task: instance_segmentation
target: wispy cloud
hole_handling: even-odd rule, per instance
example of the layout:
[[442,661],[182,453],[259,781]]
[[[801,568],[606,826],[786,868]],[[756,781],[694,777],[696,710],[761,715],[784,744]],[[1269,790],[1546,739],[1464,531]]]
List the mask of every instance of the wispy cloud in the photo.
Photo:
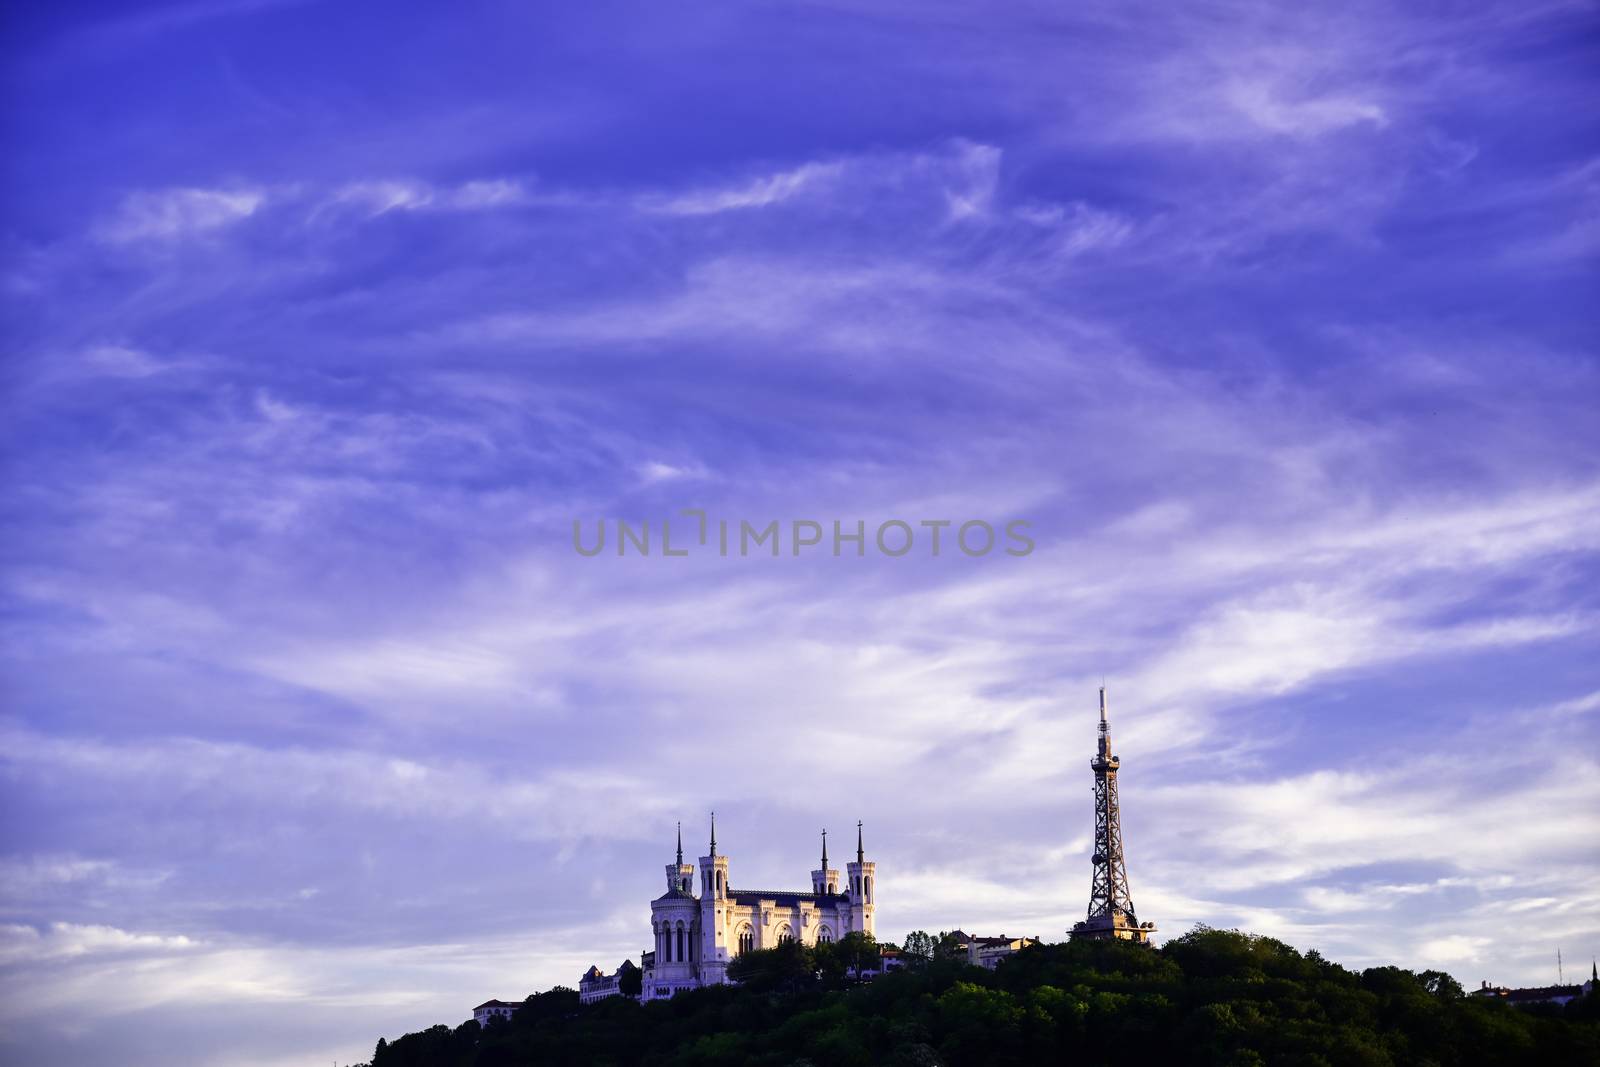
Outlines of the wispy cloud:
[[[955,926],[1060,937],[1084,906],[1094,688],[1109,682],[1136,901],[1168,936],[1199,920],[1272,932],[1346,962],[1444,966],[1464,980],[1535,981],[1549,970],[1529,916],[1559,916],[1564,944],[1600,937],[1593,868],[1600,478],[1592,412],[1600,380],[1584,345],[1595,181],[1571,11],[1500,4],[1421,20],[1399,10],[1275,10],[1227,0],[1181,10],[1022,4],[999,23],[954,4],[808,5],[664,22],[647,14],[603,38],[592,13],[472,12],[459,26],[407,9],[375,31],[335,5],[202,6],[105,30],[29,21],[18,87],[23,138],[1,292],[14,345],[0,446],[6,457],[5,653],[4,1049],[15,1060],[166,1063],[174,1040],[214,1064],[362,1060],[376,1036],[456,1019],[485,996],[519,996],[637,952],[675,823],[716,806],[741,880],[804,883],[817,822],[862,820],[884,875],[882,933]],[[573,518],[659,522],[689,507],[734,520],[1030,519],[1038,547],[1028,558],[580,558],[569,547]],[[461,33],[533,48],[454,49]],[[293,66],[259,42],[299,41]]]
[[496,178],[471,180],[452,187],[440,187],[424,181],[408,179],[382,179],[351,182],[336,189],[330,198],[333,204],[356,207],[374,216],[396,211],[475,211],[518,206],[527,202],[530,194],[521,181]]
[[739,186],[697,190],[677,195],[646,197],[639,202],[643,210],[671,215],[696,216],[763,207],[782,202],[806,192],[821,193],[842,174],[843,165],[836,163],[809,163],[795,169],[758,178]]
[[221,230],[253,215],[267,200],[264,192],[251,189],[174,188],[131,193],[124,199],[116,212],[98,228],[98,234],[105,241],[122,244],[146,241],[172,241]]

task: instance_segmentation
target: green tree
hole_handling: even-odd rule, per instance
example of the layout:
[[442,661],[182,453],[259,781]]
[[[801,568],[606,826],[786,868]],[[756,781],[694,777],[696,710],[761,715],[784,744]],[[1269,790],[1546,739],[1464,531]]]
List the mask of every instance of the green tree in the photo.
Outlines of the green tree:
[[916,930],[907,934],[902,945],[902,951],[906,956],[926,961],[932,959],[936,948],[936,939],[924,930]]
[[878,970],[881,960],[880,946],[873,936],[864,932],[854,931],[845,935],[835,946],[836,953],[847,970],[857,975]]
[[629,960],[623,962],[619,970],[619,990],[624,996],[637,997],[642,994],[642,971]]
[[932,958],[940,960],[953,960],[963,955],[960,948],[961,940],[957,933],[952,931],[941,931],[933,949]]
[[1448,1000],[1456,999],[1465,995],[1462,987],[1456,979],[1448,974],[1435,970],[1422,971],[1418,976],[1424,989],[1433,996]]
[[806,948],[795,940],[786,940],[771,948],[743,953],[729,964],[728,976],[753,990],[762,992],[783,991],[792,992],[811,982],[815,975],[814,962]]

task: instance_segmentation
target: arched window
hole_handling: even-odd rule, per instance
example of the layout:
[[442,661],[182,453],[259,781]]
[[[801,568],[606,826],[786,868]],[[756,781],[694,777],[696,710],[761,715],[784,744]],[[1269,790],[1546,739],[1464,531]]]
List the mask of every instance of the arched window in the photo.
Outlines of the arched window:
[[722,896],[725,890],[724,873],[719,870],[716,875],[716,890],[718,897]]
[[792,931],[789,925],[785,922],[779,929],[777,938],[779,942],[792,941],[793,937]]
[[663,924],[663,933],[662,940],[664,949],[663,954],[663,962],[671,962],[673,958],[672,953],[672,942],[670,924]]
[[682,962],[685,956],[684,928],[681,920],[677,926],[676,931],[677,945],[676,954],[676,958]]
[[833,940],[833,936],[829,927],[823,926],[820,930],[818,936],[819,943],[831,943]]
[[865,897],[865,903],[872,903],[872,878],[869,876],[864,879]]
[[739,930],[737,941],[739,954],[744,954],[753,951],[754,947],[754,941],[752,929],[747,925]]

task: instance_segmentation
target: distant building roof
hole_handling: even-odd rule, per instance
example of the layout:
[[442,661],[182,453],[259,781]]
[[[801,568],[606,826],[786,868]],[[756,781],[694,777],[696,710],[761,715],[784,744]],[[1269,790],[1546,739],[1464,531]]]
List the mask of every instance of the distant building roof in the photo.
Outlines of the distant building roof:
[[1559,997],[1576,997],[1582,995],[1582,987],[1577,985],[1565,986],[1557,986],[1511,989],[1506,990],[1504,994],[1505,998],[1510,1001],[1536,1001],[1553,999]]
[[516,1003],[504,1002],[497,999],[492,999],[477,1006],[471,1010],[476,1011],[492,1007],[518,1007]]
[[1474,996],[1504,1000],[1509,1003],[1534,1003],[1555,1000],[1563,998],[1576,998],[1583,995],[1584,987],[1580,985],[1560,985],[1541,987],[1512,988],[1492,986],[1484,981],[1479,989],[1471,991]]

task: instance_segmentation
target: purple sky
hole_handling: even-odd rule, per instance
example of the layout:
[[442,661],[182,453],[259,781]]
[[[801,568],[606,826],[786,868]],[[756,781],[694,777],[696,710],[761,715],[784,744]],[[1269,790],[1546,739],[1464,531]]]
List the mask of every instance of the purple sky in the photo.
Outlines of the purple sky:
[[[1600,234],[1596,19],[1581,3],[1440,5],[1414,18],[1387,4],[900,3],[444,5],[195,2],[159,5],[30,4],[9,11],[4,39],[3,716],[0,720],[0,1059],[25,1063],[279,1065],[365,1059],[373,1042],[638,956],[679,818],[697,855],[712,806],[737,884],[804,887],[823,825],[844,837],[859,817],[881,876],[880,933],[946,928],[1060,938],[1087,903],[1096,686],[1109,684],[1135,904],[1169,937],[1199,921],[1271,934],[1357,967],[1381,961],[1510,983],[1553,982],[1558,946],[1574,971],[1600,949],[1600,388],[1593,307]],[[658,519],[687,506],[738,519],[1031,519],[1038,549],[1026,558],[579,559],[570,546],[573,518]]]

